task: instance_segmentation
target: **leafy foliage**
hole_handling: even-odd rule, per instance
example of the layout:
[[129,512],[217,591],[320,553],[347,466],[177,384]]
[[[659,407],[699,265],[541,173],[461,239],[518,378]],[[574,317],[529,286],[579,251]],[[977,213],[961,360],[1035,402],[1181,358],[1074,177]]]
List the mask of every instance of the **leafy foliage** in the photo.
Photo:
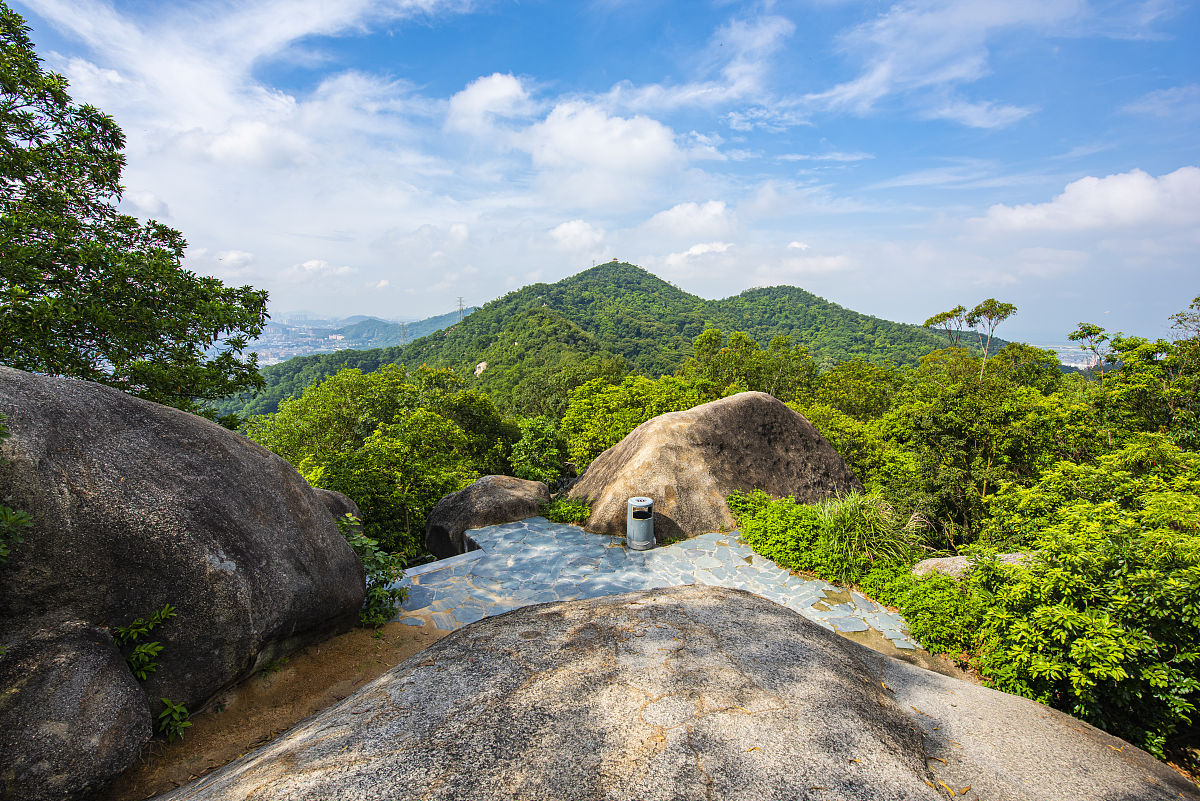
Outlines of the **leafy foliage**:
[[167,698],[161,698],[164,707],[159,713],[157,726],[159,733],[164,735],[169,743],[184,736],[184,730],[193,724],[189,719],[190,713],[182,703],[176,703]]
[[562,475],[567,457],[567,447],[554,421],[546,417],[523,418],[519,423],[521,438],[513,445],[511,460],[514,476],[545,483],[553,489]]
[[113,641],[119,646],[135,645],[124,656],[134,676],[142,681],[146,681],[158,668],[157,658],[163,649],[161,642],[155,641],[135,644],[164,622],[176,616],[176,608],[167,603],[162,608],[144,618],[138,618],[127,626],[113,628]]
[[602,379],[592,380],[572,391],[569,404],[562,420],[561,431],[567,441],[570,458],[581,470],[601,453],[616,444],[640,424],[664,413],[688,409],[717,397],[711,384],[694,382],[683,378],[668,376],[653,380],[640,376],[629,376],[617,385],[611,385]]
[[0,153],[0,309],[0,363],[38,373],[69,376],[105,383],[145,398],[190,410],[205,411],[204,402],[260,385],[254,355],[239,357],[247,342],[261,331],[266,315],[266,293],[248,287],[226,288],[219,280],[195,275],[181,267],[185,241],[180,233],[154,221],[144,223],[116,211],[125,137],[113,119],[91,106],[72,103],[64,77],[43,70],[21,17],[0,3],[0,130],[4,138]]
[[162,623],[176,616],[177,612],[176,608],[169,604],[165,603],[163,607],[145,618],[138,618],[127,626],[114,628],[113,641],[118,645],[122,645],[135,642],[145,636]]
[[139,644],[126,656],[126,660],[129,665],[134,676],[143,682],[158,669],[157,657],[164,647],[160,642],[154,641]]
[[248,435],[295,465],[312,485],[345,493],[362,509],[366,536],[409,560],[421,555],[427,514],[442,496],[461,489],[482,474],[508,473],[511,448],[518,437],[517,427],[503,419],[485,394],[464,387],[464,381],[449,371],[424,368],[410,372],[390,364],[370,374],[347,369],[306,390],[300,398],[287,400],[276,414],[254,418],[246,424]]
[[554,522],[581,525],[585,523],[591,512],[589,503],[584,499],[575,499],[562,497],[553,500],[545,506],[542,512],[543,516]]
[[340,531],[361,560],[365,574],[366,592],[363,606],[360,612],[360,624],[365,627],[378,628],[394,618],[407,594],[407,589],[394,586],[401,578],[404,565],[403,561],[397,554],[389,554],[378,547],[378,543],[363,533],[360,519],[348,513],[337,520]]
[[734,493],[726,499],[746,541],[755,551],[790,569],[811,572],[825,579],[847,583],[858,581],[877,565],[910,564],[919,546],[920,519],[902,520],[895,510],[878,495],[853,493],[816,504],[799,504],[791,498],[772,499],[759,490],[752,493]]

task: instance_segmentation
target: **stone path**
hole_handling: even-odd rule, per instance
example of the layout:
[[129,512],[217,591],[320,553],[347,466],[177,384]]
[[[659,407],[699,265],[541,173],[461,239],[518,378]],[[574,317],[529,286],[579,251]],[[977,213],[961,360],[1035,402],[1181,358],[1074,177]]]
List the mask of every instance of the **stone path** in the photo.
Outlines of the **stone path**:
[[453,630],[486,617],[531,604],[598,597],[630,591],[697,583],[748,590],[788,607],[834,632],[878,631],[899,649],[918,649],[902,618],[856,592],[849,592],[823,581],[796,576],[753,552],[736,533],[708,534],[646,551],[626,549],[622,538],[588,533],[577,527],[537,518],[473,530],[468,535],[480,549],[408,570],[401,584],[409,589],[399,621],[416,625],[431,623],[442,630]]

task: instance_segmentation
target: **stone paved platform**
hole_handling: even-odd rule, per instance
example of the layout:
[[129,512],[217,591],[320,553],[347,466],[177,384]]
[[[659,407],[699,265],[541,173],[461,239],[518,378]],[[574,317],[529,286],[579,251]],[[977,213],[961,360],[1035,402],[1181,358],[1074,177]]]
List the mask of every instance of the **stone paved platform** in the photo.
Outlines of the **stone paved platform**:
[[409,588],[399,621],[416,625],[431,623],[440,629],[453,630],[486,617],[531,604],[589,598],[638,590],[697,583],[747,590],[784,605],[830,630],[840,632],[878,631],[899,649],[918,649],[902,618],[856,592],[851,592],[822,581],[796,576],[753,552],[735,532],[705,535],[645,551],[626,549],[622,538],[588,533],[577,527],[537,518],[473,530],[467,533],[480,549],[408,570],[400,585]]

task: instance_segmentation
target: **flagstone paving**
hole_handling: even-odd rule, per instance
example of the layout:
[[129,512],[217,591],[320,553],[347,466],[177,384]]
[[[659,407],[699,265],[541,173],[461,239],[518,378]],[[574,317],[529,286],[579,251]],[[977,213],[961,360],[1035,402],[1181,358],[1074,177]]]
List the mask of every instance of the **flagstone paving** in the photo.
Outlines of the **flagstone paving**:
[[467,533],[480,549],[408,570],[400,584],[409,590],[398,620],[415,625],[430,623],[443,630],[453,630],[486,617],[531,604],[591,598],[630,591],[697,583],[747,590],[784,605],[830,630],[840,632],[878,631],[899,649],[917,649],[920,645],[909,635],[903,619],[857,592],[850,592],[823,581],[797,576],[753,552],[735,532],[708,534],[644,551],[626,549],[623,538],[589,533],[578,527],[536,518],[473,530]]

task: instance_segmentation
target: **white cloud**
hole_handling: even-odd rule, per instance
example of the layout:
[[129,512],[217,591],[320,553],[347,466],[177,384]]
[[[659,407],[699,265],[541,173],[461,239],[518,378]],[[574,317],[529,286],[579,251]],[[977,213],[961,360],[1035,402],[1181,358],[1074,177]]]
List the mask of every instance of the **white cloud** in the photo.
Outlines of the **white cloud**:
[[665,167],[680,160],[681,155],[670,129],[656,120],[642,116],[627,118],[609,115],[599,107],[579,101],[568,101],[554,107],[546,119],[531,126],[527,134],[525,144],[535,165],[548,168],[587,169],[604,168],[619,172],[661,171]]
[[803,154],[793,153],[783,154],[777,157],[780,161],[807,161],[830,162],[854,162],[875,159],[873,154],[862,152],[847,152],[834,151],[820,154]]
[[810,93],[805,100],[819,108],[867,113],[886,97],[905,94],[925,116],[948,119],[976,127],[995,127],[1010,124],[1029,113],[1030,109],[987,101],[973,102],[954,96],[958,87],[977,81],[990,73],[988,40],[996,34],[1017,30],[1056,32],[1086,17],[1087,8],[1085,0],[920,0],[896,5],[872,21],[856,27],[843,37],[843,47],[863,61],[860,75],[822,92]]
[[689,238],[699,235],[722,236],[732,231],[736,226],[736,220],[724,201],[711,200],[703,203],[689,202],[681,203],[656,214],[644,224],[648,232],[667,236]]
[[1172,120],[1189,120],[1200,117],[1200,84],[1191,84],[1151,92],[1122,108],[1121,111],[1128,114],[1143,115]]
[[345,265],[334,265],[324,260],[318,259],[311,259],[292,266],[285,275],[293,281],[311,281],[348,276],[358,272],[356,268]]
[[624,117],[611,115],[597,106],[580,101],[568,101],[556,105],[546,118],[534,124],[521,134],[518,145],[529,154],[533,165],[539,171],[538,184],[552,200],[576,207],[624,208],[629,204],[643,204],[658,192],[661,177],[682,167],[686,160],[671,129],[656,120],[644,116]]
[[494,74],[476,79],[450,99],[446,127],[482,136],[493,130],[495,117],[511,118],[525,115],[531,112],[533,105],[528,91],[520,80],[511,74]]
[[810,249],[810,245],[804,242],[798,241],[792,241],[788,243],[787,248],[791,250],[795,250],[806,251]]
[[389,279],[382,279],[373,285],[373,289],[382,289],[386,288],[391,285]]
[[604,98],[605,102],[616,108],[657,113],[684,107],[711,107],[764,95],[771,57],[783,46],[784,41],[794,33],[796,25],[784,17],[767,15],[751,19],[733,19],[714,33],[706,53],[707,68],[703,71],[713,77],[679,84],[650,84],[638,87],[627,81],[615,85]]
[[727,242],[710,242],[695,244],[683,252],[671,253],[663,260],[668,268],[677,269],[691,261],[706,256],[714,254],[724,254],[735,245]]
[[236,269],[244,267],[253,262],[255,258],[254,254],[246,251],[238,250],[227,250],[216,253],[217,260],[224,263],[229,269]]
[[121,206],[129,211],[132,215],[162,220],[171,217],[169,206],[163,200],[154,193],[146,190],[135,190],[123,192],[121,200]]
[[961,100],[952,100],[928,111],[925,116],[934,119],[944,119],[960,123],[968,127],[987,128],[1005,127],[1033,113],[1036,109],[1032,107],[1024,107],[1000,104],[988,101],[974,103]]
[[1156,178],[1139,169],[1100,178],[1089,176],[1068,184],[1062,193],[1049,202],[1010,206],[999,204],[990,207],[985,217],[971,221],[989,232],[1106,230],[1144,226],[1193,226],[1200,223],[1200,168],[1189,166]]
[[570,251],[590,250],[601,244],[604,239],[604,232],[581,219],[576,219],[559,224],[549,232],[549,236],[557,248]]

